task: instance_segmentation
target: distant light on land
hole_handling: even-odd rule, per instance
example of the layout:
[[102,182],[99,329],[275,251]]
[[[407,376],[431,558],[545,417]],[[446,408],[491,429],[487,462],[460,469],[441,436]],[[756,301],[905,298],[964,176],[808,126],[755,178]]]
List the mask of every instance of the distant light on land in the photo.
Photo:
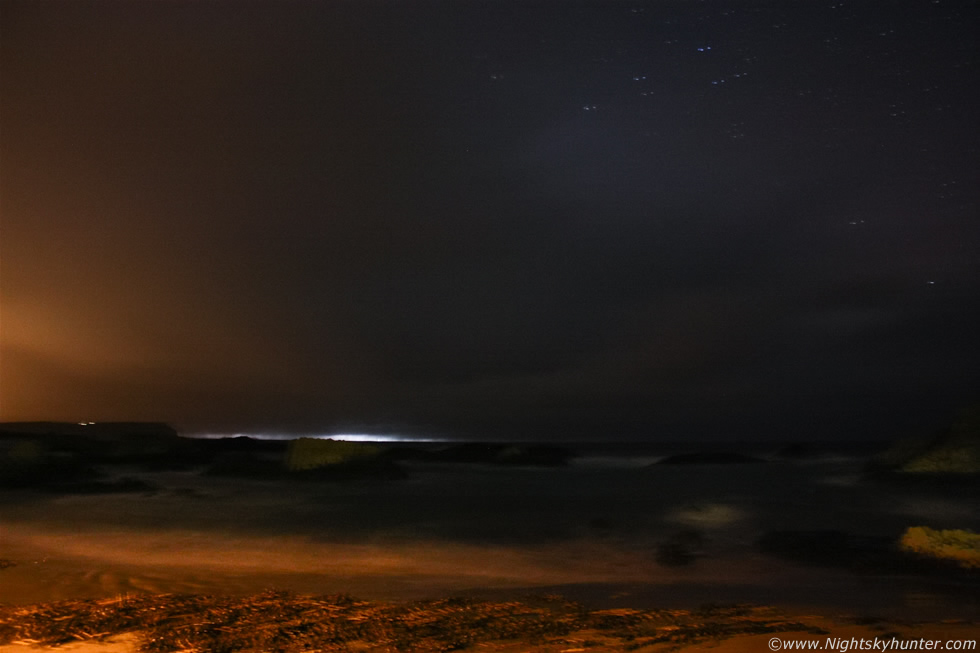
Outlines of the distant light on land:
[[443,439],[387,434],[324,434],[311,436],[318,439],[329,439],[356,442],[437,442],[444,441]]
[[346,433],[334,434],[294,434],[272,433],[203,433],[190,436],[205,439],[212,439],[246,437],[263,440],[289,440],[304,437],[318,439],[328,439],[353,442],[441,442],[445,439],[387,434],[350,434]]
[[318,439],[329,439],[353,442],[387,442],[404,441],[405,439],[400,436],[394,435],[355,434],[354,434],[332,434],[328,435],[322,435],[312,436]]

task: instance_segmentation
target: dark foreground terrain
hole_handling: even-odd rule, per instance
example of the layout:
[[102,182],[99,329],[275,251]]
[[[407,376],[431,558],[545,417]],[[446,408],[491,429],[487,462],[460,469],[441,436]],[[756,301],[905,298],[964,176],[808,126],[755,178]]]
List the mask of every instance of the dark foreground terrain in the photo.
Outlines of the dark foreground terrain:
[[[717,641],[750,642],[756,632],[900,632],[940,626],[974,632],[980,590],[980,487],[973,472],[942,473],[936,460],[962,464],[963,439],[940,438],[941,454],[921,443],[899,463],[866,447],[752,445],[736,449],[426,443],[385,445],[317,440],[187,440],[161,425],[79,427],[0,429],[0,647],[24,641],[51,645],[94,639],[120,650],[540,650],[644,650]],[[928,467],[925,472],[904,472],[901,466]]]

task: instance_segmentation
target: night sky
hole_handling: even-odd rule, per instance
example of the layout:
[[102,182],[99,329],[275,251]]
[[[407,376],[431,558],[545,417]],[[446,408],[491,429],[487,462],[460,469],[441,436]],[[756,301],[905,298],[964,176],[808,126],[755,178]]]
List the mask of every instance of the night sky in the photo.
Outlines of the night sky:
[[980,392],[980,97],[978,86],[980,3],[948,0],[749,2],[326,1],[322,2],[4,2],[0,6],[0,336],[0,420],[163,420],[185,431],[331,433],[346,431],[519,439],[813,439],[891,437],[939,427]]

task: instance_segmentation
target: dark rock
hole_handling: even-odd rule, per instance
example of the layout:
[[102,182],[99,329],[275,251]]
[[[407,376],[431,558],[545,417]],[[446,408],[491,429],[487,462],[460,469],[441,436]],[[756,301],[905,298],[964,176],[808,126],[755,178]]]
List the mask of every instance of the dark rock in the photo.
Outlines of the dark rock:
[[15,448],[12,455],[8,453],[0,456],[0,489],[44,489],[60,487],[92,480],[100,476],[99,471],[85,461],[73,456],[57,455],[42,450],[36,457],[28,455],[21,456]]
[[289,477],[296,480],[327,481],[372,480],[401,480],[409,477],[404,469],[395,462],[390,460],[365,458],[331,465],[327,465],[305,470],[293,471],[289,473]]
[[703,555],[702,550],[704,543],[703,533],[695,529],[684,529],[675,533],[657,545],[655,557],[658,563],[664,566],[684,566],[692,564],[697,558]]
[[250,452],[235,451],[216,454],[214,461],[205,471],[206,475],[217,476],[227,476],[275,480],[287,476],[287,470],[283,467],[281,459],[263,457]]
[[837,530],[818,530],[814,531],[771,531],[760,538],[757,543],[760,550],[766,554],[807,565],[843,568],[862,573],[920,574],[954,578],[966,581],[980,580],[980,572],[965,570],[947,561],[923,558],[900,550],[896,538],[859,535]]
[[505,449],[499,454],[494,462],[497,464],[512,465],[545,466],[565,466],[574,455],[571,451],[562,447],[546,445],[531,445],[529,446],[512,446]]
[[499,465],[554,466],[565,465],[575,454],[566,448],[550,445],[533,445],[490,443],[465,443],[445,447],[425,452],[418,451],[414,452],[415,460],[426,460],[434,462]]
[[502,452],[506,449],[506,445],[486,443],[464,443],[449,446],[433,451],[431,460],[442,462],[468,463],[475,464],[494,464]]
[[83,437],[96,440],[147,440],[170,439],[179,437],[176,430],[168,424],[157,422],[98,422],[94,423],[48,422],[2,422],[0,426],[0,438],[6,437],[8,434],[42,436],[56,439],[60,436]]
[[395,461],[427,461],[432,460],[432,453],[424,448],[413,446],[389,446],[382,450],[377,457]]
[[174,469],[200,463],[199,449],[192,440],[179,437],[174,429],[163,423],[117,422],[86,424],[51,422],[0,423],[0,457],[28,442],[44,450],[49,457],[70,457],[80,464],[96,465],[109,464],[139,465],[153,469]]
[[354,458],[346,461],[322,465],[306,469],[290,469],[284,465],[282,457],[240,451],[221,454],[205,472],[207,475],[246,478],[258,480],[283,481],[319,481],[378,480],[395,480],[407,478],[407,473],[394,461],[379,457]]
[[247,436],[234,436],[236,437],[199,440],[205,447],[212,450],[224,452],[229,451],[260,452],[285,452],[290,444],[290,440],[275,440],[255,438]]
[[868,471],[875,473],[890,472],[906,475],[980,476],[980,403],[964,410],[950,427],[942,430],[929,437],[900,439],[878,456],[868,465]]
[[704,464],[735,464],[758,463],[764,462],[763,460],[752,456],[735,452],[696,452],[692,453],[677,454],[667,457],[654,464],[689,464],[693,465]]
[[891,553],[894,547],[891,538],[860,536],[837,530],[818,530],[816,531],[774,531],[767,533],[759,539],[758,544],[761,551],[774,556],[814,565],[861,567],[875,564],[876,560],[882,555]]

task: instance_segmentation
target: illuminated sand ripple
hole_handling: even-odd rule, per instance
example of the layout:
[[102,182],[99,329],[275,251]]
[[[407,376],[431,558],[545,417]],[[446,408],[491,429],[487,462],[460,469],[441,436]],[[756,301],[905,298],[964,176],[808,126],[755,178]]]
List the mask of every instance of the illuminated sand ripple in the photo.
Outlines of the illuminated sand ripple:
[[201,651],[271,652],[305,650],[336,651],[450,651],[493,643],[520,642],[523,650],[575,650],[584,645],[593,650],[634,650],[653,645],[681,646],[738,635],[782,632],[825,633],[820,627],[787,618],[771,609],[748,606],[709,607],[698,611],[617,609],[592,611],[556,596],[531,598],[520,601],[492,602],[463,599],[447,599],[399,604],[361,601],[347,596],[300,596],[276,591],[239,598],[195,595],[151,595],[99,600],[69,601],[21,607],[0,607],[0,645],[19,642],[51,646],[136,633],[140,652]]

